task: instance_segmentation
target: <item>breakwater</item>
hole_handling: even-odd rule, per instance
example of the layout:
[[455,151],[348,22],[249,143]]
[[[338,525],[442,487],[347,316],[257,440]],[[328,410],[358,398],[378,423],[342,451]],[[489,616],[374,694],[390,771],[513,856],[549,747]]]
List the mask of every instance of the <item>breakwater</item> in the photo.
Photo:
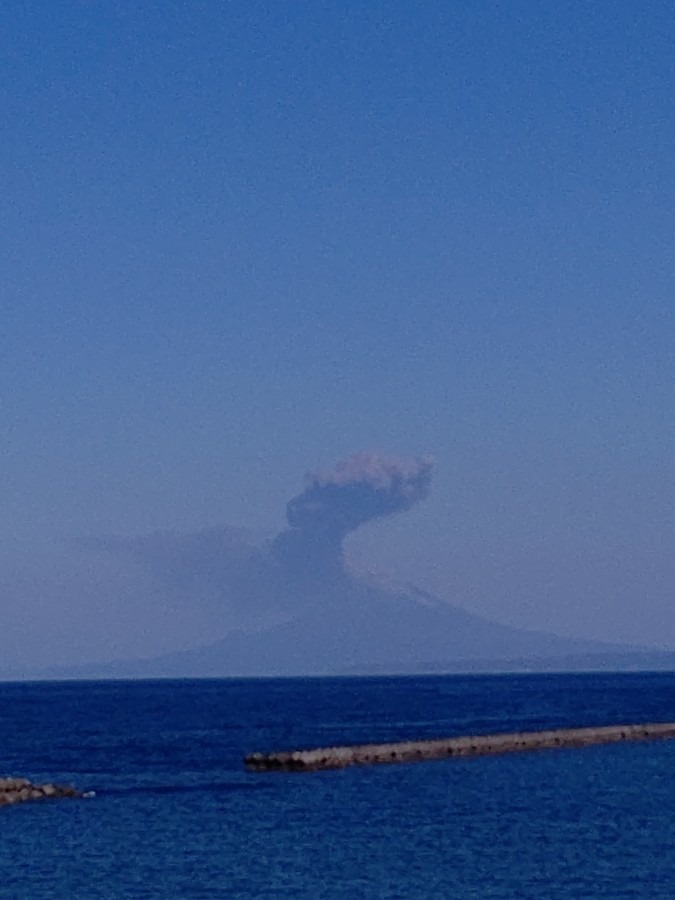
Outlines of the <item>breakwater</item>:
[[0,778],[0,806],[11,805],[24,802],[66,798],[83,797],[87,795],[70,786],[51,783],[43,784],[35,784],[24,778],[8,778]]
[[368,744],[265,753],[251,753],[244,760],[247,769],[254,771],[310,771],[361,765],[405,763],[539,750],[581,747],[627,741],[642,741],[675,738],[675,723],[650,723],[635,725],[619,725],[578,728],[568,728],[540,731],[454,737],[439,739],[377,744]]

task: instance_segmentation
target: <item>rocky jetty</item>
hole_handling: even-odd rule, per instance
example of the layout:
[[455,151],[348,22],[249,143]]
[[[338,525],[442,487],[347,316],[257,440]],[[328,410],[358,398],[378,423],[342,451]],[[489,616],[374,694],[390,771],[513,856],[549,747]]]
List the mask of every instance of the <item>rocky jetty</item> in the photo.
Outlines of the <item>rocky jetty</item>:
[[54,799],[85,797],[84,793],[71,786],[51,783],[41,784],[35,784],[24,778],[0,777],[0,806],[12,805],[18,803]]
[[268,753],[253,753],[245,758],[245,764],[251,771],[308,771],[362,765],[403,763],[549,749],[572,748],[626,741],[642,741],[675,738],[675,723],[649,723],[637,725],[623,725],[577,728],[566,728],[553,730],[456,737],[395,743],[346,746]]

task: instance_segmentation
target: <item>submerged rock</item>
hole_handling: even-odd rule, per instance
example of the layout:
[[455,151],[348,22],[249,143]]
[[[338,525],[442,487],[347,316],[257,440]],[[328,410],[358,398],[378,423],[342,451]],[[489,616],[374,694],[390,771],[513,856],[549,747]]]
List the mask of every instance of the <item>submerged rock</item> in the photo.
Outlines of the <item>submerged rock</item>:
[[0,779],[0,806],[9,805],[23,802],[53,799],[85,797],[84,793],[71,786],[51,783],[41,784],[35,784],[24,778],[5,777]]

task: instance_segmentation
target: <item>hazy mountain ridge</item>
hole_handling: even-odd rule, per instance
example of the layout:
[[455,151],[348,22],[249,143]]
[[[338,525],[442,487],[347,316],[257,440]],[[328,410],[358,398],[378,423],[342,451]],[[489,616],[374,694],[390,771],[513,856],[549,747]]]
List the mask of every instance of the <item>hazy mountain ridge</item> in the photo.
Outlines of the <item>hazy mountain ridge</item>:
[[308,475],[304,491],[288,503],[288,528],[272,539],[254,546],[239,528],[210,529],[193,535],[159,534],[137,539],[113,538],[98,540],[97,546],[113,554],[129,556],[152,572],[169,595],[198,596],[222,604],[236,623],[224,637],[199,647],[160,654],[151,658],[54,668],[26,674],[33,677],[198,677],[331,675],[449,671],[506,671],[673,667],[675,653],[554,636],[492,622],[411,585],[399,587],[389,581],[356,574],[345,564],[343,538],[366,521],[407,510],[428,495],[433,465],[430,459],[399,460],[365,453],[340,462],[331,473]]
[[657,651],[572,639],[512,628],[483,619],[422,592],[404,591],[394,593],[361,586],[355,581],[352,594],[335,615],[305,613],[288,622],[266,629],[233,632],[223,639],[203,647],[168,654],[152,659],[53,669],[40,674],[47,677],[124,678],[299,676],[375,674],[409,674],[433,672],[566,671],[667,668],[675,667],[675,652]]

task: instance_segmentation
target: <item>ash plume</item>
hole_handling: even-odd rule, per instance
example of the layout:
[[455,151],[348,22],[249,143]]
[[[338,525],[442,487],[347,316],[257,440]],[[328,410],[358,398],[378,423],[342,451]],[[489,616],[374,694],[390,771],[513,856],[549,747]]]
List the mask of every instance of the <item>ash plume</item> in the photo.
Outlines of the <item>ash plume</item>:
[[287,560],[291,555],[298,563],[302,557],[309,563],[316,565],[331,563],[336,566],[342,566],[342,543],[347,534],[370,521],[405,511],[428,496],[434,463],[430,457],[396,458],[372,453],[359,453],[341,460],[329,473],[316,472],[306,475],[304,491],[289,501],[287,508],[288,530],[277,537],[276,546]]

